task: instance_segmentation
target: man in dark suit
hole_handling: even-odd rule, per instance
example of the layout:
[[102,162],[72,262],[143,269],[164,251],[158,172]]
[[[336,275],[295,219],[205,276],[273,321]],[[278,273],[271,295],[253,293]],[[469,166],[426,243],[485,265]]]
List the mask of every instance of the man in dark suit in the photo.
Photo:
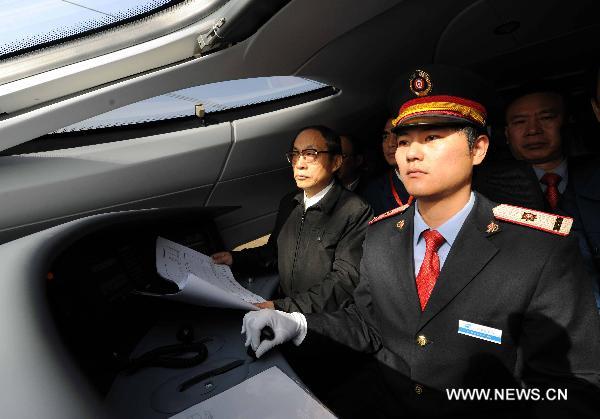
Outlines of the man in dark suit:
[[598,308],[600,311],[600,295],[598,291],[600,278],[600,161],[597,156],[590,155],[573,158],[566,155],[563,134],[566,116],[564,99],[559,93],[539,87],[532,87],[515,98],[506,109],[506,124],[505,133],[513,155],[518,159],[531,165],[532,174],[538,181],[536,191],[531,191],[538,194],[545,200],[545,210],[562,212],[574,218],[574,230],[579,240],[579,246],[585,261],[588,272],[594,279],[594,292]]
[[349,190],[361,196],[366,185],[363,172],[364,158],[361,145],[356,137],[346,134],[340,136],[343,161],[337,173],[337,176],[341,184]]
[[[535,412],[544,417],[598,416],[596,403],[600,381],[600,323],[593,302],[590,278],[585,274],[575,240],[567,235],[573,219],[507,205],[497,205],[471,190],[472,169],[484,159],[490,141],[485,133],[486,110],[477,97],[479,81],[474,75],[446,67],[418,69],[407,79],[410,88],[393,123],[399,139],[396,158],[405,187],[416,199],[415,206],[401,208],[375,218],[367,233],[360,271],[360,282],[351,300],[338,312],[307,315],[266,310],[245,314],[243,328],[248,342],[259,356],[274,346],[290,339],[301,349],[304,341],[332,340],[373,355],[375,363],[352,396],[332,408],[343,417],[420,417],[451,414],[476,417],[505,416],[511,409],[535,418]],[[475,388],[487,390],[478,401],[455,401],[452,392]],[[568,402],[542,402],[542,397],[550,398],[553,389],[568,389]],[[533,401],[512,403],[501,400],[514,393],[528,390]],[[265,325],[274,329],[274,340],[260,340],[260,334]],[[362,391],[374,403],[352,406]]]
[[276,271],[280,277],[279,291],[274,300],[255,304],[261,308],[275,308],[286,311],[299,311],[305,313],[320,311],[334,311],[351,295],[358,281],[358,269],[362,251],[362,244],[372,211],[366,203],[338,183],[336,173],[342,163],[340,139],[337,133],[324,126],[312,126],[301,129],[293,141],[287,154],[298,190],[286,195],[281,200],[274,229],[267,243],[261,246],[237,251],[222,251],[211,255],[214,261],[252,274],[266,270]]
[[383,155],[388,168],[384,173],[373,179],[368,182],[361,195],[372,208],[375,216],[401,206],[407,203],[412,203],[413,197],[409,195],[400,179],[397,164],[394,157],[397,147],[397,139],[395,134],[391,131],[392,127],[392,119],[390,118],[385,123],[382,134],[382,143],[381,143]]

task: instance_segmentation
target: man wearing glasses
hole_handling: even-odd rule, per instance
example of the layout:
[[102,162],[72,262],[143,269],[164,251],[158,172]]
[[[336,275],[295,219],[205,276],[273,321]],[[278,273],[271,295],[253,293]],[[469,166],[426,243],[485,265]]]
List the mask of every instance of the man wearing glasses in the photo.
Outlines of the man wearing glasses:
[[358,282],[359,265],[362,254],[362,246],[368,222],[372,217],[372,210],[359,197],[347,190],[336,181],[335,175],[342,163],[342,157],[340,137],[329,128],[322,126],[313,126],[302,129],[293,141],[287,158],[292,166],[294,178],[300,191],[287,195],[281,201],[275,227],[266,245],[237,252],[220,252],[213,255],[214,262],[230,265],[245,271],[276,268],[279,274],[281,294],[274,300],[259,304],[260,308],[275,308],[282,311],[309,313],[336,310],[342,302],[349,298]]

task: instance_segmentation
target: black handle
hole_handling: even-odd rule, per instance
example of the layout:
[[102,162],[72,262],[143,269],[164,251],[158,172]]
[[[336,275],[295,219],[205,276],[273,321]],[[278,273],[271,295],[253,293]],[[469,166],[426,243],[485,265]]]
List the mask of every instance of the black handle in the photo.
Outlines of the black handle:
[[[273,329],[269,326],[265,326],[261,331],[260,338],[260,343],[264,340],[273,340],[275,336]],[[256,360],[257,358],[255,353],[250,344],[247,349],[247,354],[252,358]]]

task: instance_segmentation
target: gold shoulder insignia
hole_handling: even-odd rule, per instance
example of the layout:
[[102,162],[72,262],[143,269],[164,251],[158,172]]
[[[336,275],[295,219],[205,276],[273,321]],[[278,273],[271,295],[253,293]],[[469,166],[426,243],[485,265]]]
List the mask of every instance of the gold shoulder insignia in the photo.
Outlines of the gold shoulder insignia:
[[399,214],[405,211],[409,206],[409,204],[405,204],[405,205],[398,207],[374,217],[368,224],[370,225],[375,223],[379,221],[390,217],[394,215]]
[[533,228],[562,236],[567,236],[571,229],[573,222],[573,218],[515,206],[506,204],[502,204],[493,208],[493,214],[497,219]]

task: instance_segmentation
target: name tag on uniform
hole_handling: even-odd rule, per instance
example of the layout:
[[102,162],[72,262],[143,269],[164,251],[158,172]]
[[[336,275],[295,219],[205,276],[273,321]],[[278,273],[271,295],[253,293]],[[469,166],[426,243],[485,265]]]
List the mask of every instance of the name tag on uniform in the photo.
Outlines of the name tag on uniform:
[[497,329],[461,320],[459,320],[458,333],[495,343],[501,344],[501,340],[502,330]]

